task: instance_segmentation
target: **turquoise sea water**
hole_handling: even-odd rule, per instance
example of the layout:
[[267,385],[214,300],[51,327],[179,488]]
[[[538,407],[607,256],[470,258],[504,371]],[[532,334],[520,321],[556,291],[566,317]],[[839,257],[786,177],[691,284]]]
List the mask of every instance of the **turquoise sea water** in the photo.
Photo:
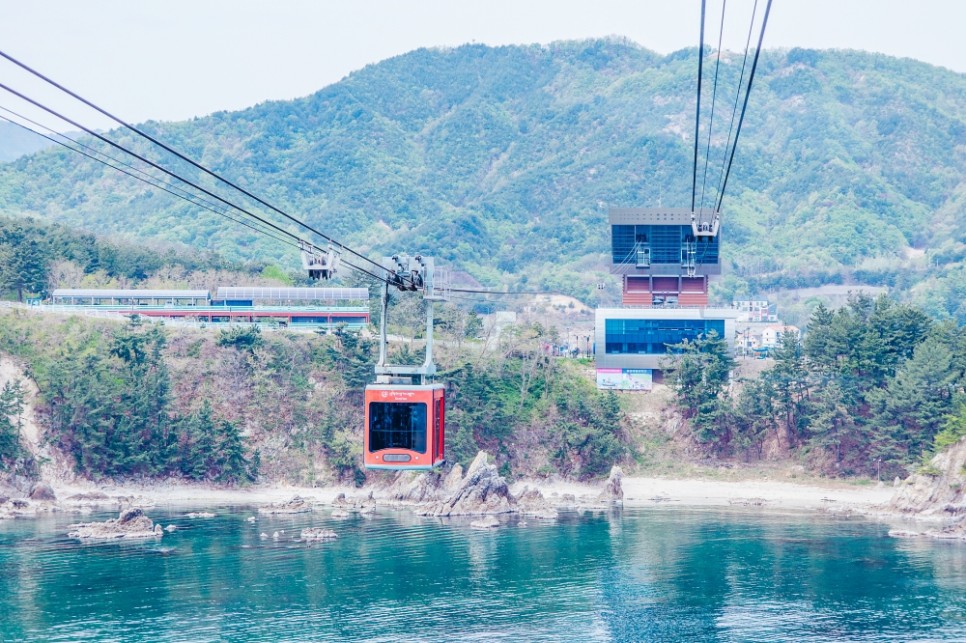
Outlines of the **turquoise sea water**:
[[[66,538],[67,526],[77,515],[0,522],[0,641],[909,641],[966,641],[966,544],[890,539],[881,524],[811,515],[778,515],[673,509],[565,514],[555,523],[513,519],[494,532],[471,531],[467,521],[424,519],[401,511],[335,521],[325,512],[247,521],[253,507],[218,508],[215,519],[188,519],[182,511],[154,509],[147,513],[158,522],[180,526],[158,542],[83,544]],[[294,541],[306,526],[329,526],[341,535],[336,542],[309,544]],[[102,521],[113,514],[97,513],[82,519]],[[261,540],[258,534],[277,532],[280,540]]]

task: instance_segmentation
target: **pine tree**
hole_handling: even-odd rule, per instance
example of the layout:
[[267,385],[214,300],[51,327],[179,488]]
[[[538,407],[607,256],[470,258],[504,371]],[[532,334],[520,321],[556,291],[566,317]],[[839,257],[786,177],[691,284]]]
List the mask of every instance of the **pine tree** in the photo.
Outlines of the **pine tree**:
[[179,429],[179,468],[182,475],[194,480],[204,480],[211,474],[215,466],[216,450],[214,438],[215,426],[212,416],[212,410],[208,400],[204,400],[199,410],[182,419]]
[[42,294],[46,290],[49,270],[49,258],[43,247],[34,238],[24,238],[10,247],[4,254],[2,263],[0,263],[0,289],[17,291],[18,301],[23,302],[25,292],[30,293]]
[[727,450],[732,437],[733,411],[730,399],[725,395],[730,373],[736,367],[736,363],[725,340],[713,331],[706,336],[699,337],[692,342],[686,342],[668,347],[675,353],[665,362],[665,369],[669,371],[671,384],[677,392],[679,404],[684,410],[685,417],[691,418],[697,439],[720,451]]
[[5,469],[18,460],[22,452],[20,437],[24,399],[23,390],[20,381],[12,382],[7,381],[0,392],[0,469]]
[[217,448],[218,452],[217,464],[218,472],[216,479],[220,482],[236,483],[240,480],[248,478],[250,471],[250,464],[245,455],[244,440],[237,425],[227,420],[222,420],[219,426],[219,439]]

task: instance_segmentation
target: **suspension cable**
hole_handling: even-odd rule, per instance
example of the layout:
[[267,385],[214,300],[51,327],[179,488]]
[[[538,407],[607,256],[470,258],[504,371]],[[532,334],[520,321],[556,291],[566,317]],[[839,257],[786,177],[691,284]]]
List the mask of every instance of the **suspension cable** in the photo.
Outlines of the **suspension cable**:
[[[0,82],[0,87],[12,94],[70,124],[81,129],[90,135],[125,153],[202,192],[222,203],[243,213],[271,228],[298,241],[304,241],[297,235],[281,227],[187,179],[167,169],[137,153],[107,138],[95,131],[43,104]],[[368,270],[357,266],[344,259],[342,263],[382,281],[388,281],[384,278],[377,276]],[[371,260],[367,259],[381,270],[383,267]]]
[[720,211],[721,203],[724,196],[734,157],[750,94],[760,54],[772,2],[772,0],[768,0],[766,7],[757,47],[749,75],[748,85],[746,90],[741,112],[735,134],[735,136],[718,200],[716,210]]
[[700,113],[702,82],[703,58],[704,39],[706,4],[706,0],[702,0],[701,9],[701,16],[700,35],[698,55],[698,69],[695,132],[695,136],[693,160],[691,211],[694,212],[695,207],[697,178],[697,159],[698,161]]
[[[227,211],[220,211],[211,206],[210,203],[170,184],[166,184],[158,179],[135,168],[131,171],[115,165],[81,149],[76,148],[46,134],[39,132],[1,114],[0,119],[44,138],[71,151],[82,155],[115,170],[184,200],[192,204],[210,211],[231,221],[246,227],[256,232],[264,234],[278,242],[297,248],[301,247],[287,239],[272,234],[268,231],[257,227],[243,220],[230,216]],[[32,123],[36,122],[0,105],[0,109]],[[84,147],[89,147],[63,134],[59,135]],[[129,165],[107,155],[103,155],[121,165]],[[149,177],[139,176],[134,172],[139,172]]]
[[312,232],[344,251],[357,257],[371,264],[380,270],[384,267],[377,262],[359,253],[277,207],[271,204],[238,185],[165,144],[154,137],[146,133],[86,99],[8,54],[0,49],[0,56],[64,92],[117,123],[151,142],[214,178],[226,184],[262,205],[272,210],[307,230]]
[[699,203],[699,213],[703,213],[703,209],[705,197],[705,191],[710,161],[710,149],[712,140],[714,119],[716,103],[716,95],[721,58],[721,54],[723,39],[723,33],[726,11],[727,0],[722,0],[721,20],[720,21],[718,46],[714,73],[710,115],[704,168],[701,192],[701,197]]
[[743,57],[742,65],[736,90],[731,118],[719,175],[718,186],[718,194],[722,192],[722,185],[727,164],[727,159],[732,140],[731,138],[734,130],[741,94],[750,48],[750,44],[754,28],[754,23],[757,12],[758,0],[755,0],[752,13],[746,40],[746,44]]

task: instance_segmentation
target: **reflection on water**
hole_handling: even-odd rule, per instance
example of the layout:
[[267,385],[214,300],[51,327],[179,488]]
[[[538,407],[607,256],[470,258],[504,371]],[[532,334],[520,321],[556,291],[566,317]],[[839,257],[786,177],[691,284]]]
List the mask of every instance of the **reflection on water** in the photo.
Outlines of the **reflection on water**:
[[[622,513],[566,514],[555,523],[512,520],[494,533],[469,530],[468,522],[425,519],[403,512],[333,521],[325,512],[247,521],[251,508],[226,508],[214,519],[188,519],[183,512],[152,510],[155,521],[180,527],[157,542],[82,544],[64,537],[72,516],[0,523],[0,641],[150,640],[155,641],[209,640],[630,641],[695,640],[746,641],[807,641],[966,640],[966,544],[889,539],[883,526],[834,518],[668,510],[627,510]],[[295,542],[301,529],[308,526],[329,527],[341,534],[337,541],[311,544]],[[258,534],[277,531],[281,538],[262,540]]]

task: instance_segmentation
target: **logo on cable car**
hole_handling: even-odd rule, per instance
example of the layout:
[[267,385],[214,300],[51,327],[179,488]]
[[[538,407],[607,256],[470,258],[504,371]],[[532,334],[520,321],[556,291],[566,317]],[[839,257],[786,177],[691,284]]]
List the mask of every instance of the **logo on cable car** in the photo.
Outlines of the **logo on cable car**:
[[413,391],[383,390],[379,392],[379,397],[384,400],[398,401],[399,400],[410,400],[416,397],[417,392]]

